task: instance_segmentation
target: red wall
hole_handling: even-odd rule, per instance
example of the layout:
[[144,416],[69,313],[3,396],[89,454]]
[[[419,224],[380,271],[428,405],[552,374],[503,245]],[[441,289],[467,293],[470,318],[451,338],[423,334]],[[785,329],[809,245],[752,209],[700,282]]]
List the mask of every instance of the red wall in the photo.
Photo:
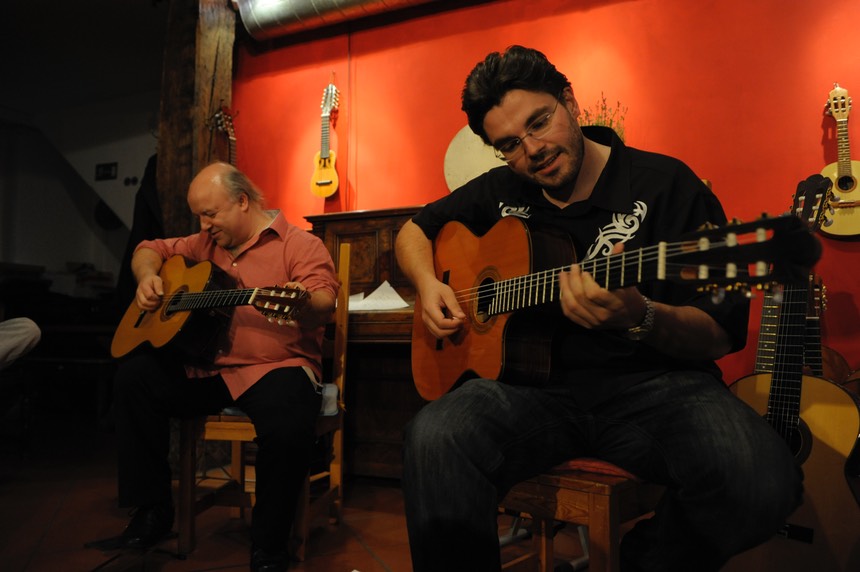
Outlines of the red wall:
[[[466,124],[458,100],[466,73],[487,53],[517,43],[540,49],[569,77],[582,107],[592,107],[604,93],[611,104],[619,100],[628,108],[625,124],[627,144],[680,157],[701,176],[711,180],[729,215],[749,220],[764,212],[778,214],[788,210],[797,183],[837,159],[833,119],[821,114],[834,81],[860,96],[860,34],[850,33],[860,19],[860,4],[854,0],[833,0],[827,3],[775,0],[690,2],[686,0],[502,0],[372,27],[362,26],[344,34],[319,33],[321,39],[242,46],[238,53],[233,105],[239,165],[263,188],[272,206],[281,208],[292,222],[306,227],[304,215],[345,210],[363,210],[422,204],[448,193],[443,171],[444,156],[452,137]],[[826,285],[829,300],[822,324],[823,343],[843,355],[852,369],[860,369],[860,342],[855,335],[860,318],[854,296],[860,291],[860,243],[824,239],[824,256],[815,269]],[[326,200],[310,193],[313,158],[320,146],[320,104],[323,90],[333,77],[341,93],[339,111],[332,128],[332,149],[336,151],[340,190]],[[721,361],[727,381],[752,372],[759,317],[753,312],[749,348]],[[852,146],[860,150],[860,128],[849,130]]]

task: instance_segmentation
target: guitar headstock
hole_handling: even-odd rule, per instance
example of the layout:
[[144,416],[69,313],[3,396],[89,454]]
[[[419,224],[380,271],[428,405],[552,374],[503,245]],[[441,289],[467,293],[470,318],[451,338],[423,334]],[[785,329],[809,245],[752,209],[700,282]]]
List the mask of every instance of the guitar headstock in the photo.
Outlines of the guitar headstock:
[[832,213],[832,207],[829,206],[832,199],[832,180],[819,174],[814,174],[798,184],[797,189],[793,197],[792,212],[809,227],[810,231],[815,232],[823,225],[828,226],[832,224],[832,220],[827,219],[827,212]]
[[309,298],[308,291],[296,288],[289,288],[270,287],[257,289],[250,303],[256,309],[265,316],[269,318],[269,322],[275,322],[281,325],[287,324],[293,321],[299,312],[306,304]]
[[777,284],[805,282],[812,267],[821,256],[821,244],[799,218],[792,215],[785,215],[778,217],[765,217],[749,223],[733,222],[725,226],[707,228],[688,235],[677,251],[667,254],[667,279],[671,273],[679,281],[698,286],[700,290],[711,291],[725,290],[748,291],[752,288],[768,289]]
[[322,115],[325,117],[330,115],[333,111],[337,110],[339,103],[339,91],[333,83],[330,83],[324,90],[321,103]]
[[211,124],[219,131],[226,134],[230,140],[235,140],[235,136],[233,122],[233,116],[226,107],[223,107],[213,114],[211,120]]
[[828,102],[825,104],[825,113],[832,116],[837,120],[847,120],[848,118],[852,102],[845,88],[840,87],[838,83],[834,83],[834,89],[830,91]]

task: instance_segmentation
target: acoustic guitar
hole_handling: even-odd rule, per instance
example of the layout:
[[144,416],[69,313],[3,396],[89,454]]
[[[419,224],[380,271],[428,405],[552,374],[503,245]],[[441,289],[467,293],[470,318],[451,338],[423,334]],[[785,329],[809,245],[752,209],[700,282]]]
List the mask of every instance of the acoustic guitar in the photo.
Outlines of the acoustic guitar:
[[[756,362],[756,374],[740,379],[730,386],[732,392],[762,414],[787,443],[804,470],[804,501],[771,540],[732,559],[723,570],[730,571],[839,571],[860,570],[860,476],[860,449],[857,445],[860,432],[860,408],[855,398],[845,389],[826,379],[804,374],[804,357],[808,348],[806,338],[815,277],[811,276],[806,284],[789,284],[784,287],[777,315],[763,313],[759,347],[766,359]],[[810,193],[818,193],[819,200],[810,200],[800,209],[818,222],[822,219],[812,211],[823,203],[819,196],[832,185],[830,180],[817,175],[800,184],[797,195],[811,199]]]
[[848,120],[852,102],[847,90],[836,83],[831,91],[824,111],[836,120],[837,136],[837,162],[830,164],[821,171],[822,175],[829,178],[833,182],[832,199],[830,205],[834,211],[831,224],[824,225],[819,231],[830,238],[848,238],[860,235],[860,193],[857,189],[857,173],[860,169],[860,161],[851,160],[848,126]]
[[322,111],[321,118],[321,149],[316,154],[314,160],[314,171],[311,181],[311,192],[320,197],[328,197],[334,194],[338,189],[339,181],[335,166],[336,160],[336,153],[330,149],[330,126],[332,113],[338,109],[339,90],[331,83],[324,89],[321,106]]
[[181,255],[175,255],[166,260],[160,271],[165,291],[160,307],[152,311],[141,310],[133,300],[116,329],[111,346],[111,356],[120,358],[145,343],[157,349],[170,343],[189,356],[204,359],[214,348],[217,339],[230,317],[228,309],[249,304],[273,322],[287,323],[307,302],[307,292],[299,289],[273,287],[233,289],[223,287],[230,282],[227,275],[209,261],[191,263]]
[[[467,317],[462,329],[454,335],[439,341],[423,325],[420,295],[416,300],[412,336],[412,372],[418,393],[427,400],[437,399],[468,376],[523,383],[543,383],[549,376],[549,352],[553,332],[542,309],[558,300],[558,275],[577,259],[569,236],[556,231],[531,229],[520,219],[507,216],[479,238],[458,221],[444,225],[433,246],[436,278],[450,285]],[[712,290],[764,287],[782,280],[802,280],[820,255],[820,243],[796,217],[785,216],[700,230],[675,243],[665,243],[582,262],[582,267],[607,289],[621,288],[653,280],[669,280]]]

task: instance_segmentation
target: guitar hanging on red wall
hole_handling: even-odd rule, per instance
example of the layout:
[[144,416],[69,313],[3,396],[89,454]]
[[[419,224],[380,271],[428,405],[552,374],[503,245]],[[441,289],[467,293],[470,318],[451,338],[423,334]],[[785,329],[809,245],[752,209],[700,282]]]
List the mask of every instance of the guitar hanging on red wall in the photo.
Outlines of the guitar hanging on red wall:
[[222,106],[211,118],[211,122],[212,128],[222,133],[227,137],[228,147],[228,161],[231,165],[236,166],[236,139],[233,124],[233,115],[226,107]]
[[314,164],[314,171],[311,181],[311,190],[314,195],[321,197],[329,197],[337,191],[339,182],[335,166],[336,154],[330,147],[330,126],[332,113],[338,109],[339,90],[331,83],[324,89],[321,106],[322,111],[321,118],[321,150],[315,155]]
[[848,130],[848,120],[851,104],[851,100],[846,89],[841,87],[836,83],[830,93],[824,112],[836,120],[837,132],[837,162],[829,164],[820,173],[833,181],[833,198],[830,204],[834,211],[831,224],[822,226],[820,233],[832,238],[847,238],[860,236],[860,192],[856,173],[860,172],[860,161],[851,160]]

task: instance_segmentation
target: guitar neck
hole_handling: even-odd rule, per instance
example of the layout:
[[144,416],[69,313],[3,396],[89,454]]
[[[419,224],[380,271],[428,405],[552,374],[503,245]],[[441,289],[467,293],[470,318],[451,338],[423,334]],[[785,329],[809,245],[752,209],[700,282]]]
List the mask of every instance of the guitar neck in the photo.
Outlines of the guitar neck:
[[236,141],[235,137],[230,136],[228,139],[228,160],[231,165],[236,166],[237,155],[236,152]]
[[775,300],[773,291],[769,291],[764,293],[762,308],[762,314],[754,369],[755,373],[772,373],[774,368],[774,362],[776,350],[778,323],[780,311],[780,304]]
[[[665,279],[666,272],[667,243],[663,242],[654,246],[585,261],[579,264],[583,270],[590,273],[597,282],[606,289],[616,289],[632,286],[647,281]],[[559,290],[558,279],[560,272],[570,270],[571,266],[567,265],[496,282],[489,288],[483,288],[478,292],[479,305],[490,315],[507,313],[551,302],[557,299]]]
[[821,285],[815,281],[815,276],[810,274],[810,283],[808,291],[809,307],[806,318],[804,364],[808,368],[810,375],[818,377],[824,377],[824,363],[821,339],[821,314],[824,304],[822,299],[823,293]]
[[330,154],[330,115],[326,113],[322,114],[321,129],[321,144],[320,159],[328,159]]
[[190,311],[202,309],[232,307],[252,304],[253,300],[259,289],[254,287],[245,289],[235,289],[194,292],[176,292],[167,297],[165,301],[168,312]]
[[837,169],[839,177],[852,176],[852,171],[848,124],[848,118],[836,119],[837,131]]
[[808,306],[808,287],[786,286],[784,290],[777,330],[777,341],[775,349],[774,364],[766,417],[769,423],[786,439],[790,438],[799,422],[801,387],[802,383]]
[[[773,372],[777,350],[780,312],[780,303],[775,300],[773,291],[769,291],[764,294],[761,319],[754,371],[760,374]],[[813,304],[807,312],[804,337],[804,365],[810,370],[810,374],[821,377],[823,373],[823,359],[822,355],[820,318],[818,310],[821,306],[819,289],[812,283],[815,275],[810,275],[807,297]],[[785,288],[800,288],[789,285]]]

